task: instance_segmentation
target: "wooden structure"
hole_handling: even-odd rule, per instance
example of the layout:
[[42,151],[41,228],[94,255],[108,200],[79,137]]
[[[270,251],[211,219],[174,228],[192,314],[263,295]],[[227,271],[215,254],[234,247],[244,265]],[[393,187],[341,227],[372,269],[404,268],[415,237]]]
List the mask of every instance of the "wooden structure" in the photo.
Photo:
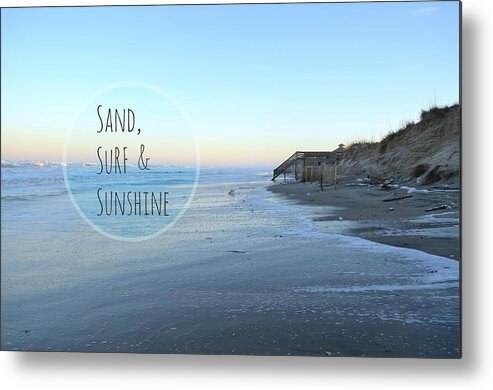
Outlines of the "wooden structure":
[[294,153],[273,171],[273,181],[283,173],[286,180],[286,174],[294,174],[295,180],[304,181],[308,181],[323,180],[324,175],[328,179],[328,170],[333,171],[334,166],[342,157],[342,152],[344,149],[344,145],[340,144],[338,148],[333,151],[298,151]]

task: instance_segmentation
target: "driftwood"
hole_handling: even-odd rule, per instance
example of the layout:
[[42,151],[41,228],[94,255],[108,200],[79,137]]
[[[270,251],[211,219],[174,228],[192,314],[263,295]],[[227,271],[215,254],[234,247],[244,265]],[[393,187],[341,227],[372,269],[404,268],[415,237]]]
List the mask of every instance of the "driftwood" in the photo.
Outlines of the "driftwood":
[[434,207],[426,209],[425,208],[425,212],[427,212],[446,209],[449,207],[446,205],[442,205],[440,206]]
[[385,202],[396,201],[408,198],[410,198],[413,196],[411,195],[406,195],[398,197],[397,197],[385,199],[382,201]]

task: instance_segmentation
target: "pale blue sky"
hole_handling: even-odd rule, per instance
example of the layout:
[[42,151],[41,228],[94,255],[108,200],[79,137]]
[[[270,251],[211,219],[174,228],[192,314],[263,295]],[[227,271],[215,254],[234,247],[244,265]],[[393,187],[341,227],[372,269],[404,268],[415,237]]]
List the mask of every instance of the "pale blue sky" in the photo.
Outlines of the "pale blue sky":
[[456,103],[459,98],[459,2],[425,2],[421,3],[374,3],[140,7],[56,8],[2,9],[2,159],[61,159],[64,137],[82,104],[100,89],[117,82],[136,81],[155,85],[174,97],[188,116],[198,137],[203,163],[209,165],[255,164],[268,166],[275,165],[296,150],[319,150],[336,148],[337,144],[364,139],[376,140],[408,119],[416,119],[420,111],[434,102],[441,105]]

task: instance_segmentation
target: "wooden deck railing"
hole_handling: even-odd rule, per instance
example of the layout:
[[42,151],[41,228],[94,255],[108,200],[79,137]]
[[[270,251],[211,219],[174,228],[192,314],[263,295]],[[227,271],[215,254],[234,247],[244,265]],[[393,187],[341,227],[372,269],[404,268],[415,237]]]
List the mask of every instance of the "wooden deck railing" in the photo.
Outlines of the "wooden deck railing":
[[335,161],[335,152],[320,151],[306,152],[301,151],[297,151],[294,153],[273,171],[273,176],[271,180],[274,180],[281,174],[291,167],[296,161],[305,159],[306,158],[326,158],[327,162],[331,163]]

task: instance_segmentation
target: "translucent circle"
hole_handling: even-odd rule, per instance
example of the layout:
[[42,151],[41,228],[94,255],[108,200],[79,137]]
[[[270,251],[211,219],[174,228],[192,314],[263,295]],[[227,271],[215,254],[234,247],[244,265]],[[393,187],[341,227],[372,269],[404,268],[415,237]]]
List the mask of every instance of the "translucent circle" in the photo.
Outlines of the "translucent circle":
[[171,228],[181,217],[192,201],[198,181],[200,168],[199,150],[195,135],[184,113],[170,96],[155,86],[142,83],[122,83],[112,85],[100,91],[85,104],[77,116],[67,136],[64,151],[64,176],[66,189],[75,207],[84,220],[97,231],[110,238],[123,241],[141,241],[156,237]]

